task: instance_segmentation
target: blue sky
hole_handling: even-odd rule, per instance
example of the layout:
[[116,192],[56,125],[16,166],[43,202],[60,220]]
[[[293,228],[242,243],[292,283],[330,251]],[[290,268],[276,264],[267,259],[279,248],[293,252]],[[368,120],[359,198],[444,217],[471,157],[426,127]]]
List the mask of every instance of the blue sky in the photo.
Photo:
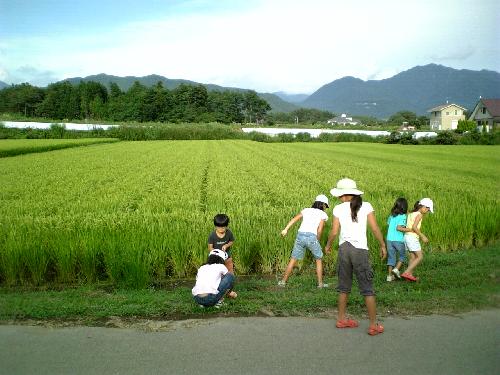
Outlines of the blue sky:
[[353,76],[363,79],[384,79],[414,66],[435,63],[461,69],[500,71],[500,2],[491,0],[381,0],[377,1],[361,0],[245,0],[197,0],[175,1],[143,0],[100,1],[92,0],[0,0],[0,80],[9,83],[27,82],[40,86],[65,78],[103,73],[120,76],[158,74],[170,78],[181,78],[199,82],[254,89],[260,92],[285,91],[291,93],[311,93],[323,85],[344,76]]

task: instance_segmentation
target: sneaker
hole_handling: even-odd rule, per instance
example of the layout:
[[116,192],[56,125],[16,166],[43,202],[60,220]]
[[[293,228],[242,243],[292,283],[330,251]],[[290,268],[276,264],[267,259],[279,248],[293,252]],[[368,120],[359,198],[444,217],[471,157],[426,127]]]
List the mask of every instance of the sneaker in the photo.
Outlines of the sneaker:
[[197,305],[201,308],[205,308],[205,306],[200,304]]
[[316,287],[321,288],[328,288],[329,286],[329,284],[323,283],[321,284],[320,284]]
[[387,282],[390,282],[394,281],[395,277],[391,275],[388,275],[386,279]]
[[219,300],[214,306],[215,308],[220,309],[223,305],[224,301],[223,303],[223,299]]
[[392,273],[399,279],[401,279],[400,271],[396,268],[393,268]]
[[284,287],[286,286],[286,282],[282,280],[280,280],[277,285],[280,287]]

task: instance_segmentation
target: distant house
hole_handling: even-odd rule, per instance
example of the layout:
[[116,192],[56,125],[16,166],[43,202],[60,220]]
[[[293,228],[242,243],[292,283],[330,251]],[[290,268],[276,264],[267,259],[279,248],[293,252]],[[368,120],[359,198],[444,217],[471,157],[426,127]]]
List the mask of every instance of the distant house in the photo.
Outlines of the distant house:
[[457,129],[458,121],[461,120],[465,120],[465,116],[464,111],[466,111],[466,108],[460,106],[452,103],[450,104],[447,103],[433,108],[428,110],[427,112],[430,112],[430,126],[431,130],[452,130]]
[[347,117],[346,113],[328,120],[327,123],[329,124],[348,125],[357,125],[359,122],[355,120],[354,121],[352,117]]
[[476,122],[480,131],[484,127],[486,131],[490,131],[496,128],[500,128],[500,99],[480,99],[476,105],[469,119]]
[[398,130],[399,131],[413,131],[415,130],[415,126],[411,125],[409,125],[409,123],[405,121],[406,122],[403,122],[401,126]]

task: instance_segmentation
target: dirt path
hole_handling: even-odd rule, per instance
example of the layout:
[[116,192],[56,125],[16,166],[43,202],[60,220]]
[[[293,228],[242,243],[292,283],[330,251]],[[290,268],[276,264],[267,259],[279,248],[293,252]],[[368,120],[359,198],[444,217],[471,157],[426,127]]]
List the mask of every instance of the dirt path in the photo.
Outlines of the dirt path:
[[367,321],[360,321],[360,328],[340,330],[334,327],[334,320],[310,318],[221,318],[202,320],[144,322],[132,328],[52,327],[0,325],[0,374],[12,375],[23,374],[207,374],[261,374],[265,375],[282,374],[392,374],[437,374],[441,375],[480,374],[497,374],[500,367],[500,310],[488,310],[453,316],[433,316],[384,319],[386,333],[370,338],[366,333]]

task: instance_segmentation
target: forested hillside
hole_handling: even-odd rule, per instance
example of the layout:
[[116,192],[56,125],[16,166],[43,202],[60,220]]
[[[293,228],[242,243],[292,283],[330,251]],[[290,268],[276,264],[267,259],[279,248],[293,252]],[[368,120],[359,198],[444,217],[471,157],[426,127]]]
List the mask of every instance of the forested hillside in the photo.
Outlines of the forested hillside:
[[[80,77],[70,78],[66,80],[73,84],[77,85],[81,82],[97,82],[102,84],[107,87],[112,83],[116,83],[122,91],[128,91],[136,81],[147,87],[155,86],[160,81],[164,88],[171,90],[175,89],[183,84],[187,85],[196,86],[200,85],[205,87],[208,92],[215,91],[223,92],[228,91],[244,93],[250,90],[233,87],[228,87],[212,84],[204,84],[188,80],[178,79],[171,79],[158,75],[150,75],[141,77],[131,76],[122,77],[104,74],[98,74],[85,77]],[[290,112],[299,108],[299,107],[274,94],[257,92],[258,96],[268,102],[271,108],[270,112]]]
[[91,81],[75,84],[65,81],[52,84],[45,88],[34,87],[28,84],[12,85],[0,91],[0,113],[20,114],[29,117],[41,117],[49,119],[114,121],[163,122],[202,122],[239,123],[243,122],[254,123],[262,121],[271,107],[253,91],[209,91],[203,85],[188,85],[183,83],[171,90],[164,87],[162,81],[148,87],[136,81],[128,90],[124,91],[115,83],[111,83],[108,89],[101,83]]

